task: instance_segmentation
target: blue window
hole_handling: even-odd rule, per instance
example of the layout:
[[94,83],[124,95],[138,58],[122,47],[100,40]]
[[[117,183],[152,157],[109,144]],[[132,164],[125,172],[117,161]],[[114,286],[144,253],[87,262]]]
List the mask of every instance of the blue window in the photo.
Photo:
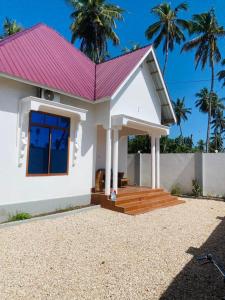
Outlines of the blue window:
[[68,118],[41,112],[31,111],[30,116],[29,137],[29,147],[28,170],[28,175],[41,175],[68,174],[68,154],[70,123],[70,119]]

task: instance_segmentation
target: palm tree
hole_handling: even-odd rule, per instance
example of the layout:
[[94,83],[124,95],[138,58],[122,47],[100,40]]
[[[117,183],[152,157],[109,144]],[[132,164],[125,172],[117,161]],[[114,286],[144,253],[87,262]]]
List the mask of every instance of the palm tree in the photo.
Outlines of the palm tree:
[[225,131],[225,120],[223,110],[219,109],[217,109],[215,113],[214,118],[211,123],[214,130],[214,134],[211,138],[212,142],[211,143],[211,149],[213,144],[214,147],[214,150],[221,150],[221,146],[223,146],[223,140],[222,135]]
[[[195,106],[200,109],[198,110],[203,113],[208,113],[209,111],[209,104],[210,94],[209,90],[206,87],[202,89],[201,88],[200,92],[196,93],[196,97],[197,99],[195,102]],[[225,99],[223,98],[219,98],[217,94],[214,91],[211,95],[211,116],[214,117],[215,117],[216,111],[219,110],[224,110],[225,108],[224,103],[223,103]]]
[[7,17],[4,21],[3,26],[3,33],[2,38],[4,38],[11,35],[21,31],[23,29],[22,26],[18,25],[16,21],[15,20],[11,20],[8,18]]
[[212,128],[214,129],[214,133],[215,131],[220,133],[221,134],[225,132],[225,119],[224,114],[222,110],[218,109],[215,114],[214,118],[211,123],[212,123]]
[[189,51],[196,48],[195,59],[196,70],[200,63],[203,70],[208,62],[211,69],[211,83],[209,100],[208,119],[207,133],[206,144],[206,152],[210,151],[209,150],[210,134],[211,116],[211,112],[213,93],[214,89],[215,73],[215,63],[218,63],[221,59],[221,54],[217,43],[219,38],[225,36],[225,31],[223,27],[218,24],[215,14],[213,9],[208,12],[200,14],[193,15],[192,20],[190,23],[190,33],[196,36],[192,40],[188,42],[183,46],[182,51]]
[[188,9],[188,5],[185,3],[180,4],[173,10],[169,4],[165,2],[152,8],[151,12],[158,18],[158,21],[149,26],[146,31],[145,34],[148,40],[151,40],[155,35],[156,37],[153,44],[156,49],[163,41],[163,52],[165,56],[165,60],[163,70],[163,74],[164,76],[168,60],[169,51],[173,51],[175,44],[179,44],[186,40],[184,35],[183,30],[189,30],[189,22],[183,19],[178,18],[178,13],[182,10],[186,11]]
[[182,131],[181,122],[182,120],[185,121],[188,119],[187,114],[191,114],[191,108],[186,108],[185,105],[185,97],[183,97],[183,99],[178,98],[175,103],[173,100],[173,105],[177,121],[177,125],[179,126],[180,130],[180,135],[182,138],[183,134]]
[[[218,76],[219,81],[223,81],[222,87],[223,86],[224,88],[225,84],[225,70],[220,70],[222,71],[218,72],[217,76]],[[222,66],[225,66],[225,59],[223,59],[221,63]]]
[[72,37],[71,42],[74,43],[78,39],[80,39],[80,50],[83,52],[96,63],[103,61],[108,53],[108,46],[107,41],[111,40],[114,46],[119,44],[119,38],[115,32],[116,26],[116,21],[120,21],[123,20],[123,10],[118,6],[106,2],[106,0],[68,0],[73,7],[74,11],[71,15],[73,21],[71,25]]
[[220,133],[216,132],[217,133],[213,133],[215,134],[211,136],[210,150],[210,152],[217,152],[215,153],[223,151],[223,139]]

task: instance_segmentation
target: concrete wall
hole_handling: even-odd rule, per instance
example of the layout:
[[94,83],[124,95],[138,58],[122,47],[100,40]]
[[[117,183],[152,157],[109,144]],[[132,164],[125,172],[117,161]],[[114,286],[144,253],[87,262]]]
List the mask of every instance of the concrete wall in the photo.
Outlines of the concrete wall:
[[[164,188],[170,191],[173,186],[179,186],[183,193],[192,193],[192,180],[197,179],[203,190],[203,195],[220,196],[225,196],[225,153],[219,154],[208,154],[196,153],[194,154],[161,154],[160,159],[161,185]],[[131,183],[137,184],[139,181],[141,186],[151,186],[151,154],[128,154],[128,177]]]
[[225,196],[225,154],[223,153],[214,153],[205,155],[204,153],[203,158],[203,171],[204,175],[203,180],[204,194],[207,195],[212,195],[216,196],[220,195]]

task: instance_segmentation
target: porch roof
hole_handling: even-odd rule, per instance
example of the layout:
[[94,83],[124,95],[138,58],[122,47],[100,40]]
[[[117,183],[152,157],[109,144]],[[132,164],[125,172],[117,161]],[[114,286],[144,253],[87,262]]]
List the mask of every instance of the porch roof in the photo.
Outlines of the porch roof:
[[132,117],[125,115],[116,115],[112,116],[112,127],[123,127],[123,126],[134,129],[135,133],[133,134],[137,134],[137,131],[139,131],[146,134],[158,136],[165,136],[169,134],[169,127],[163,125],[150,122],[144,121],[140,119]]

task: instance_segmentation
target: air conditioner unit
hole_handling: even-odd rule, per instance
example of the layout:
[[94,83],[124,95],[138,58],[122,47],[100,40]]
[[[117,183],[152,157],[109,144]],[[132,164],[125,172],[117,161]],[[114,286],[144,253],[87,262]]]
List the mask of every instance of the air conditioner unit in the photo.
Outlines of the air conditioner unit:
[[58,102],[59,104],[60,100],[60,94],[59,94],[47,89],[40,89],[40,94],[39,92],[40,97],[49,101]]

